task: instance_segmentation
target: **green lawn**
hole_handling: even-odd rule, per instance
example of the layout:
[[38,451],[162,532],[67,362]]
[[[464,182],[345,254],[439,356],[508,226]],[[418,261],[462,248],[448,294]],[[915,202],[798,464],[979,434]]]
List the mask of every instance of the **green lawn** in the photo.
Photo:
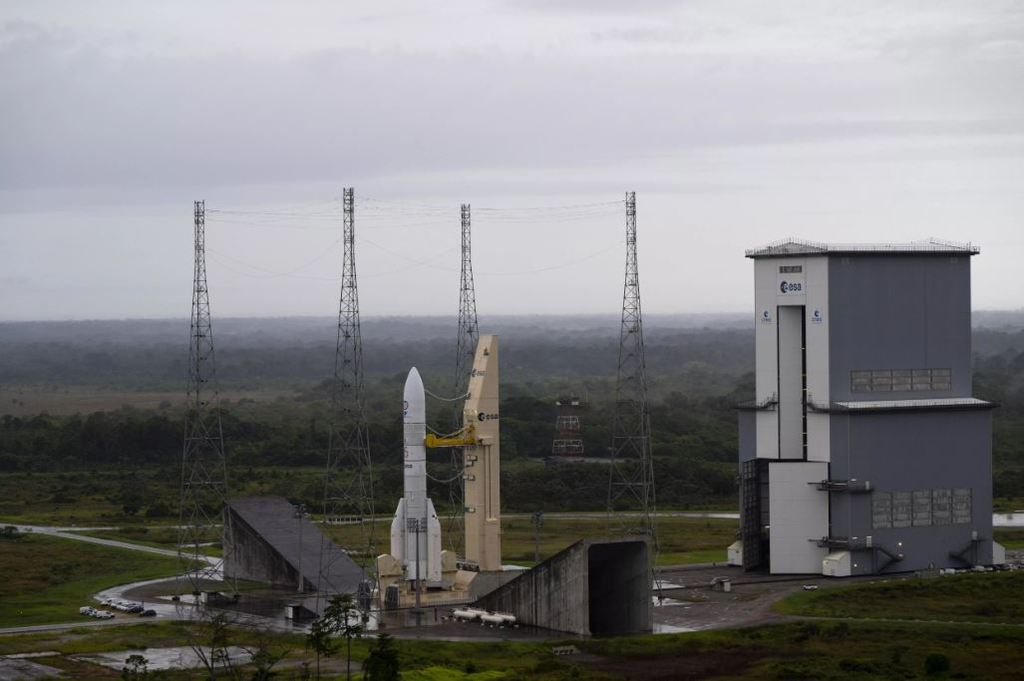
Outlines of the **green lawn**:
[[782,601],[775,607],[784,614],[825,617],[928,620],[1024,624],[1024,572],[1018,572],[972,573],[927,579],[913,578],[824,588],[818,591],[798,593]]
[[[160,525],[148,527],[144,525],[120,527],[108,530],[97,530],[74,532],[86,536],[121,541],[170,550],[176,550],[180,534],[178,529]],[[219,544],[199,547],[202,553],[211,556],[220,556],[223,552]],[[209,534],[206,541],[220,541],[219,530],[215,528]]]
[[[657,557],[659,565],[693,564],[726,560],[726,547],[734,541],[738,523],[734,520],[704,519],[670,517],[658,519],[658,529],[661,547]],[[544,560],[583,538],[604,538],[609,536],[608,525],[605,514],[596,513],[572,518],[546,517],[540,532],[540,559]],[[534,565],[534,531],[530,518],[519,516],[502,518],[502,546],[503,562],[529,566]],[[327,533],[344,546],[355,547],[363,545],[366,528],[358,525],[327,526]],[[374,530],[375,554],[388,550],[390,518],[378,520]],[[442,519],[442,531],[447,531],[446,519]],[[461,526],[456,525],[456,532],[461,532]]]
[[99,591],[119,584],[174,575],[179,571],[179,562],[173,558],[52,537],[28,534],[16,539],[0,540],[0,623],[0,627],[16,626],[85,620],[77,611],[80,606],[92,603],[91,596]]
[[995,528],[993,532],[994,539],[1008,549],[1012,549],[1017,550],[1024,549],[1024,528]]

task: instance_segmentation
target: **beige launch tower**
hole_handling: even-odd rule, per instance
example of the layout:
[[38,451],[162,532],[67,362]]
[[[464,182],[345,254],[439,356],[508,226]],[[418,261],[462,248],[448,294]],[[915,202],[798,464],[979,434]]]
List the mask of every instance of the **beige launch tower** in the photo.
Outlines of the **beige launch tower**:
[[495,335],[481,335],[477,346],[463,414],[464,429],[473,434],[474,444],[465,446],[463,450],[465,497],[465,557],[468,562],[476,563],[480,571],[497,571],[502,570],[500,526],[499,384],[498,339]]

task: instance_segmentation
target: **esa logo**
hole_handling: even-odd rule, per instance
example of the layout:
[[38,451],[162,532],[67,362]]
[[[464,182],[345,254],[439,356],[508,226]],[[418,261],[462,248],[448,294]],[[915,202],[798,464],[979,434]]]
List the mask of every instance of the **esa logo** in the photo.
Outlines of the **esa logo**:
[[794,282],[780,281],[780,291],[782,294],[797,293],[802,293],[802,282]]
[[477,417],[479,421],[483,422],[489,420],[496,420],[499,418],[497,414],[486,414],[482,412],[479,412]]

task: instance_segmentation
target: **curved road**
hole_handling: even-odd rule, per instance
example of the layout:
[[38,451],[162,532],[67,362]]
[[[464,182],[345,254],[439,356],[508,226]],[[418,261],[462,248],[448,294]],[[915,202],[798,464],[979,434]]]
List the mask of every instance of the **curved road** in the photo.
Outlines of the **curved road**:
[[[119,529],[115,527],[67,527],[24,525],[13,525],[21,532],[52,536],[89,543],[177,558],[179,554],[176,550],[154,547],[116,540],[106,539],[78,534],[82,532]],[[220,558],[204,556],[200,558],[211,565],[217,564]]]

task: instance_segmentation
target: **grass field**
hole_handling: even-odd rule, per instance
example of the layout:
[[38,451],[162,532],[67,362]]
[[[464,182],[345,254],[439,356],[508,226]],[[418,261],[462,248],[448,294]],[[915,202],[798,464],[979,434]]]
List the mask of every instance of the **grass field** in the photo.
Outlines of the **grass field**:
[[[74,532],[81,535],[128,542],[158,548],[176,550],[179,539],[179,530],[174,527],[159,525],[152,526],[140,525],[134,525],[104,530],[94,530]],[[200,551],[206,555],[215,556],[223,555],[219,545],[200,546]],[[206,542],[220,542],[220,533],[214,529],[206,534]]]
[[993,533],[994,539],[1008,549],[1017,550],[1024,549],[1024,528],[994,528]]
[[[658,565],[668,565],[726,561],[726,547],[734,541],[738,521],[732,520],[668,517],[659,519],[658,526],[661,548],[658,557]],[[573,514],[573,517],[546,516],[539,534],[539,556],[544,560],[582,538],[605,538],[609,536],[609,526],[604,513],[588,514]],[[528,566],[534,566],[535,547],[533,526],[529,517],[521,515],[511,515],[502,518],[502,553],[504,562]],[[359,525],[327,526],[327,534],[343,545],[353,547],[364,545],[367,528]],[[378,553],[388,551],[391,519],[378,519],[374,531],[374,544]],[[447,524],[442,519],[442,531],[447,533]],[[620,528],[612,527],[612,535],[621,532]],[[461,525],[456,524],[454,532],[461,533]]]
[[989,573],[972,573],[927,579],[908,579],[834,587],[812,592],[800,592],[780,602],[776,609],[785,614],[826,617],[930,620],[1024,624],[1024,571]]
[[29,534],[16,539],[0,540],[0,622],[0,627],[18,626],[86,620],[76,612],[80,606],[90,604],[92,595],[106,588],[127,582],[175,575],[179,569],[178,561],[172,558],[63,539]]

